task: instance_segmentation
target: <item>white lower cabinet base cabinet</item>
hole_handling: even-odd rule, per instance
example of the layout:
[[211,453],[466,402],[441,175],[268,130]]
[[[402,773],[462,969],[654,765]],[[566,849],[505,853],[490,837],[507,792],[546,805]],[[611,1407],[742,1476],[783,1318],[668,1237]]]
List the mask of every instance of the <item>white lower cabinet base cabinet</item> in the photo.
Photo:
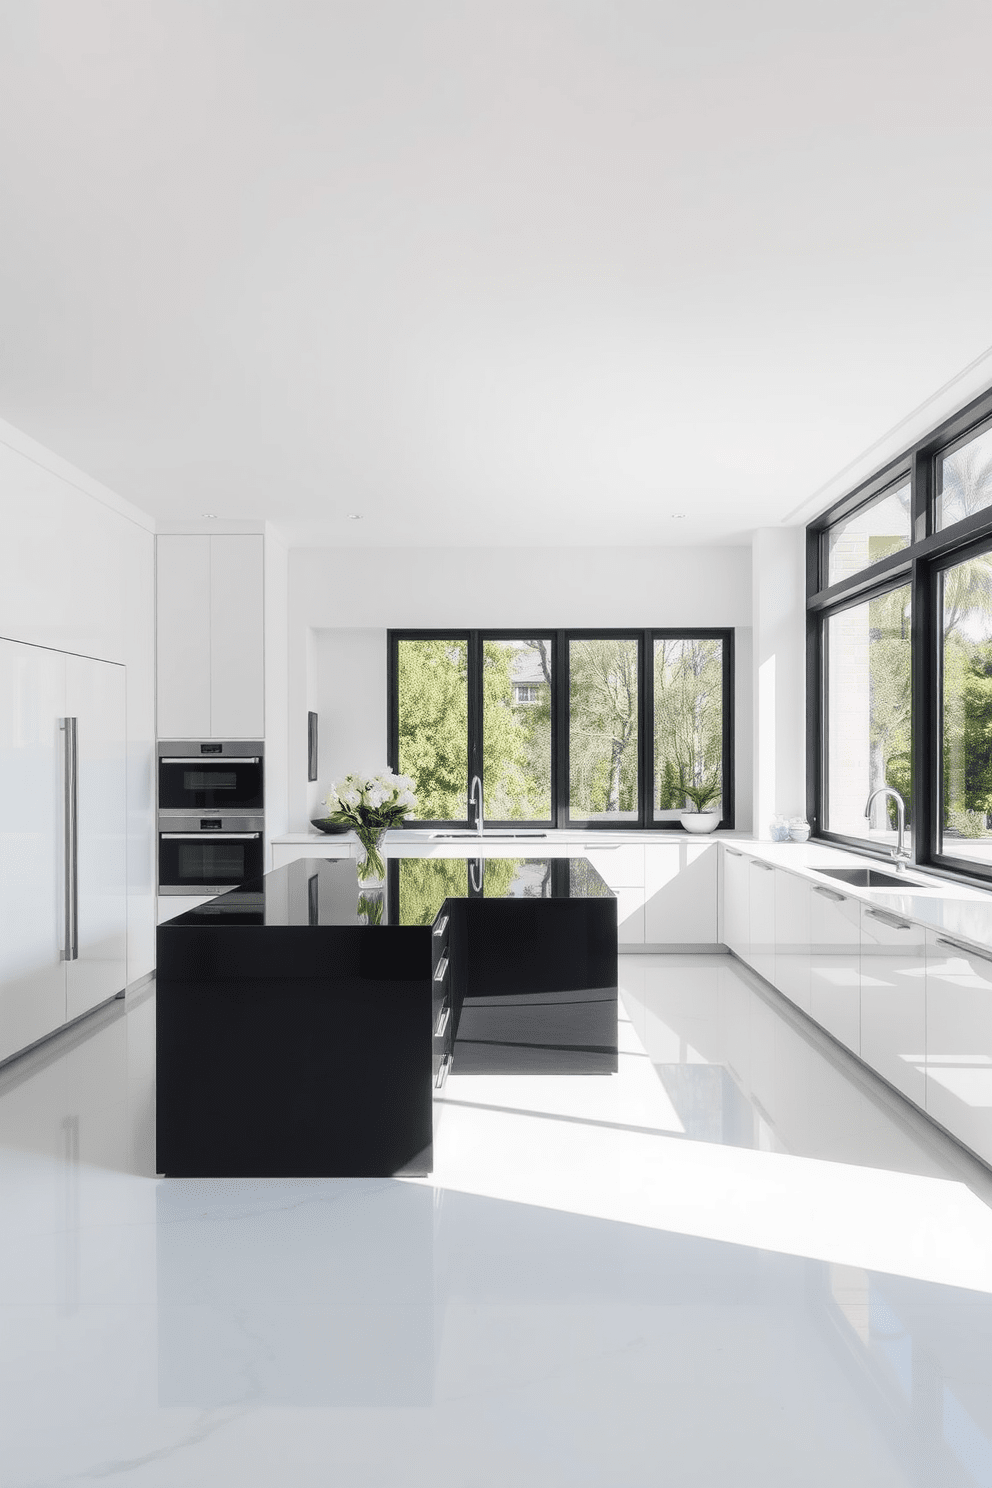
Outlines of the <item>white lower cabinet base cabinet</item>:
[[812,887],[808,881],[791,872],[776,868],[774,879],[776,942],[775,949],[774,986],[806,1014],[810,1011],[811,942],[810,927],[810,902]]
[[719,847],[717,843],[703,843],[679,838],[669,843],[647,843],[644,848],[644,942],[648,945],[676,945],[713,946],[718,943],[718,873]]
[[818,884],[813,884],[810,898],[810,1016],[855,1054],[860,1054],[860,902]]
[[926,1045],[925,1108],[932,1117],[978,1155],[992,1165],[992,951],[982,954],[956,945],[932,930],[926,932]]
[[926,972],[925,929],[888,911],[862,905],[861,924],[861,1059],[921,1108],[925,1103],[924,1055],[926,1047]]
[[645,848],[640,843],[609,848],[588,848],[585,855],[617,896],[618,942],[620,946],[645,945]]
[[749,898],[750,858],[735,848],[725,845],[723,849],[722,867],[723,871],[723,911],[722,934],[723,943],[743,960],[750,963],[750,917]]
[[749,868],[749,963],[755,971],[771,984],[776,986],[776,951],[775,868],[757,858],[751,858]]

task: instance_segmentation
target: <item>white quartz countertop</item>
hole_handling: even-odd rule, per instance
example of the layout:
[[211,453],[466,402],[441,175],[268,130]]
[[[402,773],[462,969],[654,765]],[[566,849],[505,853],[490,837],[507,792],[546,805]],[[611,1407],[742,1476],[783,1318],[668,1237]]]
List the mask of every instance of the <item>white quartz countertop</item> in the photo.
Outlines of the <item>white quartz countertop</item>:
[[[691,834],[681,829],[655,830],[618,830],[577,827],[566,829],[545,830],[522,827],[519,835],[514,835],[507,829],[488,829],[481,840],[487,845],[540,844],[574,844],[581,841],[595,847],[628,846],[649,843],[685,843],[689,841],[701,844],[714,841],[751,842],[750,838],[731,831],[702,834]],[[405,828],[386,831],[385,842],[390,848],[398,844],[460,842],[471,844],[479,840],[473,832],[467,832],[461,837],[442,837],[431,829]],[[357,840],[354,831],[329,835],[314,830],[306,832],[281,834],[270,839],[275,844],[307,844],[338,841],[353,842]]]
[[987,950],[992,944],[992,892],[909,868],[906,874],[907,883],[904,890],[855,887],[816,870],[829,867],[872,867],[884,872],[894,872],[894,868],[883,859],[816,843],[775,843],[738,837],[731,845],[751,856],[797,874],[847,897],[867,903],[947,936]]

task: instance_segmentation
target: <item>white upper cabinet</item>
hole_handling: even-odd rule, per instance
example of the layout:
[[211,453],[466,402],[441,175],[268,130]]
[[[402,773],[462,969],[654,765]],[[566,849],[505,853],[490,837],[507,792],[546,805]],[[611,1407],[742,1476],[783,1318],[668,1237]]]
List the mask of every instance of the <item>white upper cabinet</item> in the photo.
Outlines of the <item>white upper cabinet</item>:
[[856,1054],[860,1054],[860,902],[819,884],[814,884],[810,899],[811,971],[810,980],[810,1014],[823,1027]]
[[960,947],[933,931],[926,932],[926,1108],[930,1115],[986,1161],[992,1164],[992,952],[983,954]]
[[745,961],[750,961],[749,867],[750,859],[737,849],[725,845],[723,853],[723,943]]
[[861,923],[861,1057],[889,1082],[922,1107],[925,1099],[926,996],[925,933],[922,927],[886,910],[863,905]]
[[165,738],[260,738],[264,737],[263,538],[255,535],[186,536],[162,535],[157,540],[158,737]]
[[717,884],[718,844],[687,841],[680,838],[669,843],[649,843],[645,845],[645,919],[644,938],[647,945],[715,945],[718,941],[717,918]]
[[157,652],[158,732],[160,737],[207,738],[211,735],[210,596],[210,537],[189,536],[160,536],[157,540]]
[[775,872],[775,920],[776,932],[774,985],[805,1013],[810,1012],[810,978],[811,956],[810,931],[810,883],[796,874],[777,868]]

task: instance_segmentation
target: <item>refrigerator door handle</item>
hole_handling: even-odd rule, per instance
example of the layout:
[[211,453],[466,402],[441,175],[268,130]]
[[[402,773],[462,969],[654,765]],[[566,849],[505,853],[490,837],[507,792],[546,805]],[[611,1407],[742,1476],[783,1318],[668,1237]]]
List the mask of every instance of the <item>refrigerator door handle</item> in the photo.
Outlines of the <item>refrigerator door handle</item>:
[[66,717],[61,722],[63,733],[64,763],[63,779],[64,789],[64,905],[65,944],[63,959],[69,962],[78,959],[78,782],[77,717]]

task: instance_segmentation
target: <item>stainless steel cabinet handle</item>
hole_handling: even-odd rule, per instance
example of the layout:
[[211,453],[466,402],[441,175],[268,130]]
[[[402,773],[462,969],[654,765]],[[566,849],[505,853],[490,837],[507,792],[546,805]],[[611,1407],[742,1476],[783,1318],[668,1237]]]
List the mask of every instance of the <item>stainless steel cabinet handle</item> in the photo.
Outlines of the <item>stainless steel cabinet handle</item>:
[[444,915],[435,925],[433,931],[434,936],[439,937],[443,935],[448,923],[448,916]]
[[865,910],[866,916],[876,919],[894,929],[907,931],[913,928],[911,924],[881,910],[869,908]]
[[442,1089],[445,1083],[451,1066],[451,1056],[447,1053],[442,1059],[435,1082],[435,1089]]
[[448,959],[446,955],[442,957],[434,973],[434,980],[440,982],[444,980],[448,970]]
[[845,902],[846,896],[828,888],[814,883],[813,887],[815,892],[835,902]]
[[759,869],[763,871],[771,872],[775,871],[773,866],[765,863],[756,859],[751,859],[751,866]]
[[435,1037],[439,1038],[443,1036],[450,1017],[450,1007],[445,1005],[439,1018],[435,1031]]
[[964,945],[943,937],[937,937],[936,944],[955,950],[965,955],[972,956],[992,962],[992,951],[984,951]]
[[743,853],[738,850],[732,848],[728,846],[726,849],[727,853],[731,855],[740,857],[744,856]]
[[258,832],[248,833],[232,833],[208,831],[195,833],[160,833],[162,840],[191,841],[200,841],[204,842],[238,840],[258,840],[262,834]]
[[62,720],[64,755],[64,879],[65,907],[65,947],[62,957],[67,961],[78,960],[78,781],[77,718],[67,717]]

